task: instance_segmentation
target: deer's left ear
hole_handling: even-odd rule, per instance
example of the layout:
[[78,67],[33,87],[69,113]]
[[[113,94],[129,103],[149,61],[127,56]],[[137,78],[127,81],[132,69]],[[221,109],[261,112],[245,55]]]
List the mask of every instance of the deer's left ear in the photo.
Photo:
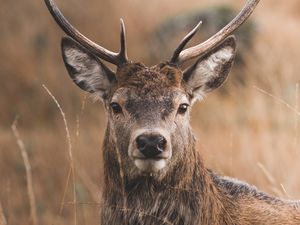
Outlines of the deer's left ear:
[[193,96],[193,100],[202,99],[208,92],[212,91],[222,85],[226,79],[228,75],[234,60],[236,45],[235,38],[234,36],[230,36],[220,45],[208,53],[203,56],[192,66],[185,71],[184,70],[183,79],[188,90],[191,94]]

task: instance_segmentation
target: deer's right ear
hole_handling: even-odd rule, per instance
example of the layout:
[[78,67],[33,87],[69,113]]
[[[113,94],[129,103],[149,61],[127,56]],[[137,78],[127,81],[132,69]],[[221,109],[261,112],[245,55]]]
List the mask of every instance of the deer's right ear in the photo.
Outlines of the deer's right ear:
[[114,73],[108,68],[95,56],[89,52],[83,47],[71,38],[63,37],[61,42],[61,46],[63,59],[68,72],[73,81],[82,89],[91,93],[96,93],[100,98],[104,99],[110,89],[112,84],[116,82],[116,77]]

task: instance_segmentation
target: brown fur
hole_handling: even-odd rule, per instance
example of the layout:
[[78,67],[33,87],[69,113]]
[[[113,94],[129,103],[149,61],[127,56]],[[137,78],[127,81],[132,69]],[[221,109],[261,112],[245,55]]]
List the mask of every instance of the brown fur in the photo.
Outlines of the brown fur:
[[119,67],[118,66],[117,77],[118,83],[118,87],[126,86],[128,87],[133,86],[137,87],[141,90],[152,88],[159,89],[165,89],[169,87],[180,87],[182,79],[182,72],[179,70],[171,66],[166,63],[162,63],[158,65],[148,68],[144,65],[140,63],[130,63]]
[[[105,188],[103,198],[102,225],[111,224],[150,225],[154,224],[191,225],[231,225],[270,224],[274,225],[291,224],[300,224],[300,207],[299,203],[281,200],[260,192],[254,187],[233,179],[218,176],[205,168],[199,154],[196,150],[192,133],[189,131],[180,144],[186,154],[179,155],[174,164],[162,178],[152,177],[147,175],[143,175],[132,178],[130,172],[129,163],[126,159],[126,154],[121,154],[121,164],[115,151],[117,145],[112,128],[108,124],[104,145]],[[122,81],[119,87],[125,87],[136,88],[138,94],[142,99],[150,95],[157,97],[166,94],[166,90],[183,86],[177,81],[182,79],[182,73],[178,70],[167,65],[160,65],[150,69],[143,66],[128,65],[128,67],[122,68],[118,71]]]
[[[235,48],[235,38],[229,38],[218,47],[199,59],[194,66],[182,71],[174,65],[165,62],[149,68],[140,63],[129,63],[119,66],[116,73],[112,72],[90,53],[85,50],[78,44],[70,39],[64,39],[62,44],[64,60],[71,77],[76,84],[83,89],[95,93],[104,102],[107,111],[108,121],[104,142],[103,154],[104,164],[104,179],[103,202],[101,216],[101,225],[108,225],[126,224],[131,225],[229,225],[300,225],[300,203],[278,199],[261,192],[252,186],[237,180],[220,176],[205,168],[199,153],[195,148],[195,141],[190,128],[189,119],[190,106],[185,113],[178,113],[182,104],[191,105],[202,96],[220,86],[226,79],[234,58]],[[137,150],[136,143],[136,136],[147,132],[158,133],[166,138],[166,145],[171,157],[165,160],[165,166],[155,170],[156,162],[149,167],[144,167],[148,161],[144,159],[142,165],[137,163],[131,153]],[[117,102],[121,110],[116,113],[110,105]]]

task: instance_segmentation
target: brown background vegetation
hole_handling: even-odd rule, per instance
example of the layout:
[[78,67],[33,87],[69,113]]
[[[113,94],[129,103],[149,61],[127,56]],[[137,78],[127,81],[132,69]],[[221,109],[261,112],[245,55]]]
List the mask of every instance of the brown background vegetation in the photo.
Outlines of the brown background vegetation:
[[[0,224],[1,222],[1,205],[8,224],[32,224],[26,184],[26,174],[22,157],[11,128],[14,118],[19,117],[18,129],[27,150],[32,169],[34,195],[36,199],[36,207],[39,224],[74,224],[74,213],[78,224],[97,224],[100,207],[99,196],[102,184],[101,153],[102,137],[106,122],[105,116],[101,104],[93,101],[82,92],[70,81],[60,56],[60,39],[63,34],[52,20],[42,0],[0,0],[0,75],[1,79],[0,92]],[[222,174],[235,177],[248,182],[271,194],[286,198],[300,198],[300,123],[300,95],[299,90],[300,76],[300,28],[300,4],[298,0],[281,1],[277,0],[262,0],[252,18],[258,26],[252,48],[245,53],[247,62],[243,71],[244,83],[235,82],[238,72],[234,72],[222,89],[209,95],[205,100],[194,107],[192,115],[192,123],[198,142],[198,146],[207,165]],[[57,0],[58,4],[72,23],[93,40],[110,49],[118,49],[119,17],[125,18],[130,59],[150,62],[145,41],[156,27],[168,18],[189,10],[221,4],[229,5],[239,9],[245,1],[221,0],[206,1],[192,0],[157,0],[147,1],[133,0],[115,1],[93,0]],[[60,103],[66,115],[72,138],[77,198],[76,213],[73,208],[72,179],[67,186],[70,165],[64,125],[58,108],[42,86],[43,83],[47,86]]]

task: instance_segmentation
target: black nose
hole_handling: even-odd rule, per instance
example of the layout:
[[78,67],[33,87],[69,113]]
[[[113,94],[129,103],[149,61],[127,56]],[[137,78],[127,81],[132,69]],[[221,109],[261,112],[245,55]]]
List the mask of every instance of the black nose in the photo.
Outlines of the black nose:
[[163,136],[159,135],[141,135],[136,138],[137,147],[142,154],[147,158],[154,158],[156,157],[165,150],[167,141],[166,140]]

